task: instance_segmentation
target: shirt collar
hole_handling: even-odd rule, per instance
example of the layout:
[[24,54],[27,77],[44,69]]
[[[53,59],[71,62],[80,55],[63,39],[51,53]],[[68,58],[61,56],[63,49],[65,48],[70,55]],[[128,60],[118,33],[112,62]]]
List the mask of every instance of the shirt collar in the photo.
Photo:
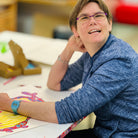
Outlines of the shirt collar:
[[97,57],[98,57],[101,52],[102,51],[108,47],[106,46],[109,46],[111,36],[113,35],[109,34],[109,36],[106,42],[92,57],[89,58],[91,58],[91,62],[92,64]]

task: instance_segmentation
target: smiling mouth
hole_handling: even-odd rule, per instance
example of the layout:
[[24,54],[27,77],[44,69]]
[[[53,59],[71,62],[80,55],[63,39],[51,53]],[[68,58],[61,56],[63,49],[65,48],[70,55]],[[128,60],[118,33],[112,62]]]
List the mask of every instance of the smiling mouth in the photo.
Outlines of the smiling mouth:
[[89,34],[98,33],[96,32],[100,33],[102,31],[100,30],[92,30],[87,33]]

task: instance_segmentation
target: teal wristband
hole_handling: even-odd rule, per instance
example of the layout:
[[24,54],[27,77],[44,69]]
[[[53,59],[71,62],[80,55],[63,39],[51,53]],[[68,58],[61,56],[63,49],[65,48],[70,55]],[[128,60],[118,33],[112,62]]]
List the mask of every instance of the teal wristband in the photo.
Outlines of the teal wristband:
[[18,101],[16,100],[12,102],[11,107],[11,108],[14,113],[14,114],[18,114],[18,112],[17,111],[20,105],[20,102],[22,101]]

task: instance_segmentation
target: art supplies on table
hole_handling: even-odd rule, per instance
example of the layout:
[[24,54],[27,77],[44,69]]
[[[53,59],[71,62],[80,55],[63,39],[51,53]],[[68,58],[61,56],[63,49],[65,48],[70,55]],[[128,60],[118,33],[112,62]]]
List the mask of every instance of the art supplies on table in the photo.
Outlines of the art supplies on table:
[[21,47],[13,41],[12,40],[8,43],[9,45],[9,47],[13,55],[14,61],[14,66],[9,65],[3,62],[0,62],[0,76],[7,78],[9,78],[15,76],[22,75],[20,74],[25,75],[40,74],[41,72],[41,68],[34,62],[30,60],[26,59],[26,58]]
[[21,69],[16,67],[11,66],[2,62],[0,62],[0,76],[4,77],[5,78],[10,78],[16,76],[21,75]]

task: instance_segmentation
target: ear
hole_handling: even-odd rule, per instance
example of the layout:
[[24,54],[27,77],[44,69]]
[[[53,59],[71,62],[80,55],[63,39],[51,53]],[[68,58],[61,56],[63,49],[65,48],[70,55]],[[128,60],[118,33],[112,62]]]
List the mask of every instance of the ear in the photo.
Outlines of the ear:
[[79,37],[79,35],[76,28],[73,26],[72,29],[72,31],[75,37]]

